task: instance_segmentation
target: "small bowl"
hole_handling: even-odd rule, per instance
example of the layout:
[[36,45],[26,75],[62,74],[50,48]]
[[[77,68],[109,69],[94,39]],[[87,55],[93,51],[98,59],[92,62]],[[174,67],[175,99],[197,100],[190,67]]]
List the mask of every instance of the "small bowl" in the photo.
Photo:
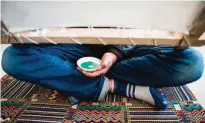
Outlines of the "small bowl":
[[78,67],[79,67],[83,70],[91,72],[96,71],[101,62],[101,60],[97,58],[93,57],[82,57],[84,58],[80,58],[77,62]]

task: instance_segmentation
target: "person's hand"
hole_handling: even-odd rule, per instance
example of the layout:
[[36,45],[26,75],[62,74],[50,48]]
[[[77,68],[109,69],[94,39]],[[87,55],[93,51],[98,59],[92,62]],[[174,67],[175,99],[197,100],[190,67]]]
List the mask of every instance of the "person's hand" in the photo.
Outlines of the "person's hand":
[[93,72],[91,72],[85,71],[78,67],[76,68],[84,74],[84,75],[92,78],[106,74],[107,72],[111,67],[117,60],[117,56],[114,54],[110,52],[108,52],[104,54],[101,60],[101,64],[99,65],[97,70]]

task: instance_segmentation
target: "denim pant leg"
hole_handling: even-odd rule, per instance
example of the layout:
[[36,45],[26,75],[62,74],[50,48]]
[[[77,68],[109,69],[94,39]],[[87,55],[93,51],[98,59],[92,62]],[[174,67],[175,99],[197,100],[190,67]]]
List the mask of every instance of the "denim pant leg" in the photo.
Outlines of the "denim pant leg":
[[134,49],[129,53],[127,55],[133,56],[132,57],[115,64],[109,73],[110,73],[112,78],[114,78],[115,81],[131,83],[138,85],[147,86],[161,87],[176,86],[183,85],[194,81],[200,78],[202,75],[204,67],[202,55],[199,52],[192,48],[188,48],[183,50],[174,50],[174,48],[170,47],[159,47],[145,46],[143,47],[138,47]]
[[12,46],[9,47],[4,51],[2,61],[2,67],[5,72],[14,77],[18,79],[26,81],[40,85],[47,88],[54,89],[58,90],[70,96],[73,96],[81,100],[101,100],[108,91],[109,86],[106,78],[104,77],[90,78],[86,77],[80,72],[76,68],[76,61],[77,59],[86,55],[84,51],[86,49],[82,46],[78,45],[79,46],[73,45],[58,45],[45,47],[40,45],[36,46],[33,46],[25,48],[23,47],[20,48]]

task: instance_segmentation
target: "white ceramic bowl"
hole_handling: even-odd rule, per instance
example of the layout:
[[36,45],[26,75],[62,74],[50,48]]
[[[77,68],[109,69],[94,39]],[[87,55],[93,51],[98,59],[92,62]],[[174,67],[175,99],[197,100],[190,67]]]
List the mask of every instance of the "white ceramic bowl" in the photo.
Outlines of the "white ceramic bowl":
[[82,57],[84,58],[80,58],[77,62],[78,67],[79,67],[84,70],[86,71],[90,71],[90,72],[98,70],[97,69],[97,67],[91,68],[94,66],[91,65],[87,67],[90,69],[88,69],[84,67],[82,67],[82,64],[86,62],[92,62],[96,64],[98,65],[96,66],[100,65],[101,61],[100,59],[93,57]]

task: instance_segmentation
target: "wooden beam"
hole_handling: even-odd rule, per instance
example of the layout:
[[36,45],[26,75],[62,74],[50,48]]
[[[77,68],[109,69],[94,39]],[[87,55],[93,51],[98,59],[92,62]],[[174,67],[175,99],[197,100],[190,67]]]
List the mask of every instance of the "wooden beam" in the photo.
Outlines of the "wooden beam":
[[87,28],[48,28],[50,29],[45,29],[39,30],[29,31],[14,33],[13,34],[19,42],[9,42],[12,43],[37,43],[35,44],[42,43],[68,43],[89,44],[101,44],[105,45],[110,44],[124,44],[145,45],[165,45],[178,46],[183,36],[183,33],[177,33],[165,31],[150,30],[134,29],[123,29],[101,28],[91,28],[93,29]]

